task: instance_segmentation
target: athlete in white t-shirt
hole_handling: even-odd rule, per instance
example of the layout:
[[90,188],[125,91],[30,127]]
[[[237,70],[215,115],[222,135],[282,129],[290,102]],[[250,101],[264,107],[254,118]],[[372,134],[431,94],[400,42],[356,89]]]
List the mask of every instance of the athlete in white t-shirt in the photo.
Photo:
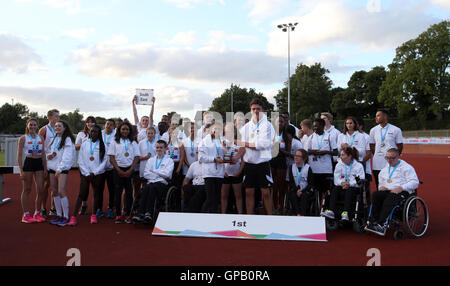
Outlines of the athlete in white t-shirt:
[[380,170],[384,168],[387,162],[384,158],[388,149],[394,148],[398,149],[400,154],[402,153],[403,145],[403,140],[402,133],[401,129],[389,123],[388,122],[388,116],[387,111],[381,109],[377,111],[375,120],[378,125],[374,127],[370,130],[370,148],[373,155],[373,172],[377,188],[378,188],[378,175]]

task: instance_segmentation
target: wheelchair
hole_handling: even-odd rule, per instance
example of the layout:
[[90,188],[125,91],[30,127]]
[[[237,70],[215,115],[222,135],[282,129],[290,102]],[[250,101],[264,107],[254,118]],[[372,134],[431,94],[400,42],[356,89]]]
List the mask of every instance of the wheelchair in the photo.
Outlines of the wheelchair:
[[[320,214],[320,207],[321,203],[319,191],[317,191],[313,188],[312,187],[310,191],[311,193],[312,191],[313,195],[310,199],[309,197],[307,212],[303,215],[308,216],[319,216]],[[289,198],[289,191],[291,190],[288,190],[285,195],[284,198],[284,212],[282,212],[286,215],[291,216],[295,215],[295,211],[291,201]]]
[[[418,196],[418,192],[416,188],[411,194],[392,209],[388,217],[385,225],[387,226],[386,232],[392,228],[393,230],[393,236],[395,240],[403,240],[405,237],[405,232],[415,239],[424,236],[429,226],[429,215],[428,208],[424,200]],[[372,207],[371,205],[367,225],[371,215]],[[419,183],[424,184],[421,180]]]
[[[366,224],[369,216],[369,210],[370,192],[367,188],[366,180],[362,179],[357,180],[358,185],[357,189],[358,189],[355,200],[352,204],[353,208],[353,217],[349,217],[350,221],[343,221],[339,219],[344,206],[344,201],[341,199],[336,202],[336,206],[335,219],[325,218],[326,228],[331,231],[334,231],[347,225],[351,224],[354,231],[358,233],[364,233]],[[331,191],[329,191],[325,194],[329,198],[331,195]],[[334,185],[333,183],[330,189],[333,189]]]
[[[163,193],[155,202],[154,207],[154,213],[152,214],[153,222],[157,222],[156,221],[157,216],[160,211],[171,212],[177,212],[181,211],[181,190],[176,186],[171,183],[173,182],[169,180],[168,185],[169,186]],[[132,203],[131,212],[131,217],[137,216],[141,198],[144,190],[147,185],[146,183],[143,189],[142,188],[136,193]]]

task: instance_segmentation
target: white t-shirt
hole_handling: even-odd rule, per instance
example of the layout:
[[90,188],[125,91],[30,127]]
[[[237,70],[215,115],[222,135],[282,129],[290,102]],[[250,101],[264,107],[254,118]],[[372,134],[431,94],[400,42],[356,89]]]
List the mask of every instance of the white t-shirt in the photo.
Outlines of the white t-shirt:
[[[388,123],[383,129],[381,125],[377,125],[370,130],[370,144],[375,144],[375,153],[373,157],[373,170],[380,170],[385,167],[387,163],[384,157],[385,157],[387,150],[394,148],[398,149],[397,144],[403,143],[402,133],[401,129],[393,125]],[[382,137],[385,137],[383,142]]]
[[89,136],[87,135],[82,131],[78,133],[75,141],[75,145],[80,145],[84,143],[85,141],[89,140]]
[[359,161],[363,161],[362,160],[366,153],[366,142],[364,137],[359,131],[355,131],[351,136],[348,132],[344,134],[344,133],[339,134],[337,144],[339,155],[342,149],[342,144],[347,143],[351,147],[355,147],[357,150],[359,154]]
[[51,160],[47,160],[47,169],[60,172],[70,170],[74,163],[76,158],[75,146],[70,138],[68,136],[65,140],[63,147],[59,149],[61,137],[55,137],[46,153],[47,156],[53,153],[56,153],[56,157]]
[[301,137],[301,142],[303,146],[308,146],[308,142],[311,137],[312,134],[308,136],[307,134],[304,134],[302,138]]
[[[152,142],[149,142],[148,138],[146,138],[146,139],[139,142],[139,149],[141,157],[145,157],[149,154],[152,154],[150,158],[156,155],[156,151],[155,146],[157,141],[155,137]],[[139,166],[139,174],[141,178],[143,178],[146,165],[146,164],[149,159],[145,160],[141,160]]]
[[[379,188],[383,186],[390,190],[391,190],[397,187],[402,187],[404,191],[406,191],[410,193],[418,187],[419,181],[416,173],[413,167],[409,164],[402,160],[399,160],[399,165],[396,167],[390,167],[388,163],[379,173]],[[392,174],[390,178],[388,177]]]
[[191,180],[193,185],[203,185],[205,184],[203,176],[201,162],[200,164],[197,160],[190,165],[185,177]]
[[[196,161],[198,161],[198,145],[200,140],[196,137],[192,142],[190,137],[185,137],[181,142],[184,147],[186,158],[189,164],[190,165]],[[186,174],[189,168],[185,163],[183,166],[183,174]]]
[[[365,148],[366,150],[366,155],[367,153],[367,152],[371,152],[370,150],[370,146],[369,141],[370,143],[370,137],[367,133],[363,132],[362,135],[364,136],[366,144]],[[365,170],[366,174],[372,174],[371,169],[371,163],[372,159],[370,159],[366,161],[365,165],[366,169]]]
[[[317,133],[313,133],[310,138],[308,142],[307,150],[321,150],[332,151],[337,148],[336,142],[332,139],[331,135],[324,132],[320,137]],[[333,174],[332,165],[332,160],[331,155],[327,154],[328,155],[320,155],[322,156],[314,155],[309,155],[309,159],[308,163],[310,164],[313,173],[320,174]]]
[[[127,140],[120,138],[119,144],[114,140],[112,140],[108,149],[107,155],[114,155],[117,163],[119,167],[125,168],[131,166],[135,157],[139,157],[140,155],[139,147],[136,141],[130,142],[127,138]],[[128,152],[128,156],[124,155]]]
[[179,162],[181,157],[181,153],[180,148],[178,142],[173,142],[175,143],[169,143],[166,148],[166,154],[175,162],[173,163]]

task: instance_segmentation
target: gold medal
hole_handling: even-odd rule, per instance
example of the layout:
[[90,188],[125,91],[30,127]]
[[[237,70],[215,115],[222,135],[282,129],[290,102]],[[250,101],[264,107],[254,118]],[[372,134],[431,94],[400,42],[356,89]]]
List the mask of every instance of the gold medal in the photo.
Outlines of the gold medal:
[[54,151],[51,155],[54,157],[57,155],[56,151],[55,153]]
[[392,183],[392,180],[390,179],[387,180],[388,183]]
[[255,134],[253,132],[251,135],[252,140],[255,136]]
[[92,155],[90,158],[90,161],[94,161],[94,157]]
[[127,151],[124,155],[126,156],[124,157],[128,157],[129,155],[129,153]]

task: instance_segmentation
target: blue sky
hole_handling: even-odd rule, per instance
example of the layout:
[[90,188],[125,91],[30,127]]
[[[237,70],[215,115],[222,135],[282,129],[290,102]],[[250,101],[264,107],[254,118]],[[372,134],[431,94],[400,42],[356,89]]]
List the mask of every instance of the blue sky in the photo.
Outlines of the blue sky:
[[[262,92],[274,103],[274,97],[287,78],[287,35],[275,27],[279,23],[298,22],[299,26],[291,35],[291,72],[298,63],[311,64],[318,62],[331,71],[328,75],[336,86],[345,87],[352,73],[358,70],[368,70],[377,65],[387,66],[395,55],[395,48],[404,42],[417,36],[431,25],[450,18],[450,2],[445,0],[397,1],[372,0],[362,1],[331,0],[309,1],[279,0],[157,0],[148,1],[136,0],[0,0],[0,104],[13,101],[25,104],[32,110],[44,114],[48,109],[57,108],[65,113],[78,108],[86,116],[91,115],[132,118],[131,99],[135,88],[154,88],[156,99],[155,117],[158,121],[161,115],[173,110],[192,119],[196,110],[209,108],[212,100],[233,83]],[[148,107],[138,106],[139,116],[148,113]]]

